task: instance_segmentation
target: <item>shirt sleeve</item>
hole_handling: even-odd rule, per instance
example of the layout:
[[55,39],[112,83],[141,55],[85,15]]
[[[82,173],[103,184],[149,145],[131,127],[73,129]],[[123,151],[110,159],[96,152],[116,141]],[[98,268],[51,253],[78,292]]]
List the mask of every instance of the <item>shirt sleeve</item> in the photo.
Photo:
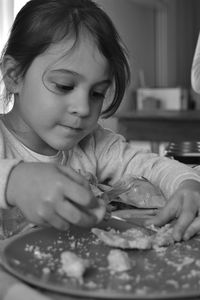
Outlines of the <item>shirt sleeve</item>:
[[145,177],[156,186],[158,186],[162,191],[167,199],[171,196],[183,180],[196,180],[200,182],[200,177],[198,173],[190,167],[184,164],[172,159],[152,153],[149,151],[135,148],[133,143],[126,142],[125,138],[117,134],[105,129],[99,128],[96,133],[96,155],[98,163],[98,178],[102,181],[106,181],[112,185],[119,180],[123,180],[127,176],[143,176]]
[[19,159],[0,159],[0,196],[0,208],[8,208],[8,205],[6,199],[6,194],[7,184],[9,177],[10,174],[13,168],[21,162],[21,160]]

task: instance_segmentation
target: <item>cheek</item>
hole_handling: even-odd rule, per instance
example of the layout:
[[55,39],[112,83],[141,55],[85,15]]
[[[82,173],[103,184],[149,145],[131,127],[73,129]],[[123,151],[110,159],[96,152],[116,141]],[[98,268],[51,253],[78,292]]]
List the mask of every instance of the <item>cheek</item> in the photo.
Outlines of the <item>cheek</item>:
[[102,110],[103,105],[103,101],[100,101],[96,103],[95,101],[93,105],[92,103],[92,114],[94,117],[95,118],[99,118],[100,115]]
[[54,98],[54,95],[47,90],[43,84],[38,83],[38,81],[33,80],[30,85],[30,81],[29,79],[24,87],[20,96],[21,100],[21,105],[24,110],[25,111],[30,115],[34,115],[37,121],[37,114],[39,119],[40,117],[44,115],[45,117],[49,118],[54,115],[57,111],[59,107],[59,106],[55,104],[57,103]]

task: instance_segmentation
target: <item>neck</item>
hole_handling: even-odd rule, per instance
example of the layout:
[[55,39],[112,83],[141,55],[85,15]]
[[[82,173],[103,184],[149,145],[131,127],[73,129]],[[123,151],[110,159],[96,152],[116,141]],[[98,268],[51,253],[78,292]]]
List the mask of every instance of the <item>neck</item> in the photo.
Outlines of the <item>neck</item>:
[[5,114],[2,118],[2,120],[7,129],[25,146],[31,150],[40,154],[50,156],[55,155],[59,151],[49,147],[46,143],[41,140],[43,139],[38,139],[38,138],[25,122],[19,118],[18,114],[12,111],[7,114]]

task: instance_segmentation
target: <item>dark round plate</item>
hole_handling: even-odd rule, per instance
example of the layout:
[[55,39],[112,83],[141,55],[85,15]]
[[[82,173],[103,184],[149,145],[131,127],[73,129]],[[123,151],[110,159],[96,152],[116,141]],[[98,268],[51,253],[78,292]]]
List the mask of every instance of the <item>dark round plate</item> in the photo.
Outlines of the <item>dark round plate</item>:
[[[54,292],[74,296],[88,298],[110,299],[189,299],[200,296],[200,238],[196,237],[187,242],[178,243],[167,248],[162,248],[158,250],[128,250],[127,252],[133,264],[133,268],[125,274],[111,274],[108,268],[107,258],[110,248],[97,240],[97,238],[89,230],[72,226],[69,231],[65,232],[59,231],[52,228],[37,229],[19,236],[10,241],[4,248],[2,256],[2,261],[4,268],[20,279],[31,285]],[[91,267],[86,273],[82,284],[74,280],[68,278],[60,272],[60,254],[66,250],[72,251],[84,258],[89,258],[92,263]],[[109,226],[119,230],[124,230],[131,227],[131,225],[117,220],[113,220],[109,222],[102,223],[101,227],[105,229]]]

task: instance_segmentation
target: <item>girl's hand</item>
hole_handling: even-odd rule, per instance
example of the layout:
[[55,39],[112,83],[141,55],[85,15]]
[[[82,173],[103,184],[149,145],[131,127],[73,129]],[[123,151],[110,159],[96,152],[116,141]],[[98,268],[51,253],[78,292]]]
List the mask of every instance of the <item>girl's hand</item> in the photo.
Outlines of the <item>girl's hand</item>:
[[175,241],[179,241],[182,239],[187,240],[189,239],[200,231],[200,183],[196,181],[192,180],[187,180],[182,183],[169,200],[164,208],[160,210],[158,214],[154,217],[146,221],[146,225],[155,224],[153,225],[161,226],[169,222],[174,219],[177,219],[174,224],[173,235]]
[[8,204],[16,206],[20,208],[26,218],[31,222],[40,225],[49,224],[59,229],[67,229],[70,223],[82,226],[91,226],[103,219],[105,212],[105,208],[103,204],[98,202],[91,190],[88,181],[83,178],[79,173],[68,167],[58,166],[54,164],[42,163],[20,163],[11,172],[8,182],[6,195]]

